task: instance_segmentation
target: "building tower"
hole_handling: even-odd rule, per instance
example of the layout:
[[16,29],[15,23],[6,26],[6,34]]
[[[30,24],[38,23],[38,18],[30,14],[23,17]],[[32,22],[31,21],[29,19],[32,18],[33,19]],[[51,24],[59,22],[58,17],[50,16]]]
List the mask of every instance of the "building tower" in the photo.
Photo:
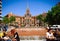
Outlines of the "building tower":
[[29,6],[29,4],[28,0],[27,1],[27,5],[26,12],[25,16],[27,16],[31,17]]
[[1,13],[2,15],[2,0],[0,0],[0,23],[2,19]]

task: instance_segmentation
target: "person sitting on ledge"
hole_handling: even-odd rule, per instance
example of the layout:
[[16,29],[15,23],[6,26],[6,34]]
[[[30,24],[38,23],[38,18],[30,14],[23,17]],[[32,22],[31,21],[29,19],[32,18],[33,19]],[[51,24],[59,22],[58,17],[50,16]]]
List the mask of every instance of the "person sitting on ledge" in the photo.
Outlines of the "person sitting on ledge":
[[52,29],[48,29],[48,32],[46,34],[46,40],[49,41],[54,41],[55,38],[53,34]]

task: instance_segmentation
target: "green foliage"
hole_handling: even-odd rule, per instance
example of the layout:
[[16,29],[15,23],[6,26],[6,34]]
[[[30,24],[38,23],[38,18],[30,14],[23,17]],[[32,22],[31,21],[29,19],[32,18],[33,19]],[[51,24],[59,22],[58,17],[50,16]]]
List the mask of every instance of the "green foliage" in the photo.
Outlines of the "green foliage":
[[45,19],[46,22],[51,25],[58,24],[60,24],[60,5],[59,2],[56,6],[52,7],[50,11],[49,10]]
[[6,24],[10,23],[9,22],[9,19],[7,17],[3,17],[3,18],[2,22]]
[[9,19],[10,23],[14,21],[15,21],[15,17],[13,16],[12,15]]
[[52,23],[53,21],[53,15],[49,10],[45,19],[45,23],[46,22],[49,24],[54,24]]
[[36,17],[36,18],[41,21],[45,20],[44,19],[42,15],[41,14]]
[[37,18],[38,19],[41,21],[42,21],[49,24],[50,25],[59,24],[60,26],[60,3],[58,3],[58,4],[51,8],[52,9],[48,11],[46,17],[41,16],[43,15],[38,15]]
[[14,21],[15,21],[15,17],[13,16],[9,17],[11,18],[5,17],[4,16],[2,22],[6,24],[10,23]]
[[45,17],[41,14],[36,17],[37,19],[38,21],[39,19],[39,26],[44,24],[42,23],[45,23]]

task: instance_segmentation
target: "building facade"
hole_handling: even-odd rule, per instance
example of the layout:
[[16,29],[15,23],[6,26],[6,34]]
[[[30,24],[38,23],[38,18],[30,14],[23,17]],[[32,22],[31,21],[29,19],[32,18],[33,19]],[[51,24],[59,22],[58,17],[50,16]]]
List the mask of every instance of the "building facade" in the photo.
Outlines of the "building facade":
[[[16,20],[15,21],[17,24],[18,25],[21,27],[22,26],[28,27],[33,26],[39,26],[39,22],[36,17],[38,16],[33,16],[30,14],[30,10],[27,8],[26,12],[24,16],[19,16],[12,14],[12,12],[6,15],[6,17],[10,18],[11,16],[15,16]],[[45,13],[42,14],[44,18],[46,15],[46,13]]]
[[32,16],[30,13],[30,10],[28,9],[27,8],[26,13],[24,16],[19,16],[12,14],[12,12],[6,15],[7,18],[8,16],[8,18],[12,16],[15,16],[16,20],[15,21],[19,26],[23,26],[27,27],[30,26],[28,27],[33,26],[38,26],[38,25],[37,21],[36,16]]

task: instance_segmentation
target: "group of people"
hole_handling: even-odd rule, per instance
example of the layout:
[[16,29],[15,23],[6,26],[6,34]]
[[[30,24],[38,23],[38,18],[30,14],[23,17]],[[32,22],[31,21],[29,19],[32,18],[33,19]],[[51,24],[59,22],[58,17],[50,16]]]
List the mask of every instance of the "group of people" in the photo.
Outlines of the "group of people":
[[[19,36],[15,29],[12,29],[8,34],[5,29],[4,31],[3,29],[3,32],[0,32],[0,41],[20,41],[20,40]],[[48,29],[48,31],[46,33],[46,40],[49,41],[60,41],[60,31],[58,29],[52,30],[53,29]]]
[[4,32],[0,33],[0,41],[20,41],[19,35],[18,34],[15,29],[13,29],[9,32],[3,31]]
[[52,30],[53,29],[48,29],[47,33],[46,34],[46,40],[49,41],[60,41],[60,31],[58,29]]

